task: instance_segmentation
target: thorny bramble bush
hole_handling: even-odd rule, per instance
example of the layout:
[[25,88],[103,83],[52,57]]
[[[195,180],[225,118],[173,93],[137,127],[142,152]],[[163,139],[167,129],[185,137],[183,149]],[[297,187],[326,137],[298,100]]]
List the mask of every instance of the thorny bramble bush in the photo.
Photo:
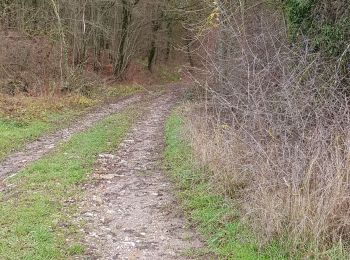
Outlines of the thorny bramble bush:
[[324,58],[321,53],[311,51],[307,45],[291,45],[288,39],[282,10],[273,8],[268,4],[251,1],[245,6],[239,6],[229,1],[218,1],[219,30],[218,52],[212,53],[213,49],[207,49],[206,69],[209,73],[207,92],[210,99],[205,102],[206,114],[190,123],[192,141],[201,161],[209,165],[213,172],[212,178],[214,185],[227,195],[241,201],[243,218],[250,224],[259,236],[262,245],[275,242],[281,243],[291,256],[308,257],[345,256],[350,237],[350,123],[348,74],[344,74],[340,68],[349,50],[349,45],[336,60],[330,61]]

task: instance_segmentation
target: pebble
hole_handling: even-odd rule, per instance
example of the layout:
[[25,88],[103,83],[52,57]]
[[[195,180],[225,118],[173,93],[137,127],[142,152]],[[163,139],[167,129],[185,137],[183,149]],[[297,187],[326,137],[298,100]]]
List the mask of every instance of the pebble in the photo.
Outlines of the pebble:
[[87,217],[93,217],[94,215],[94,214],[90,212],[86,212],[84,215]]
[[111,154],[100,154],[99,157],[102,158],[114,159],[115,157],[115,155]]

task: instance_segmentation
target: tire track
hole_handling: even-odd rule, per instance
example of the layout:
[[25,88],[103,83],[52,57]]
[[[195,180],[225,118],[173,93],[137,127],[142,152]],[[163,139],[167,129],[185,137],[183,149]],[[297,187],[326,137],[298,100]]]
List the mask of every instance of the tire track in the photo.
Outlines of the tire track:
[[106,105],[85,116],[71,126],[67,128],[59,130],[51,134],[41,137],[25,146],[25,148],[8,156],[0,162],[0,179],[10,175],[12,176],[31,163],[37,160],[57,147],[61,143],[68,141],[74,134],[81,132],[89,128],[99,121],[112,114],[117,112],[138,101],[141,99],[141,95],[137,95],[118,101],[118,102]]
[[200,248],[202,244],[198,237],[193,231],[186,228],[186,224],[181,212],[177,206],[176,200],[172,194],[172,186],[165,174],[161,163],[164,146],[164,126],[166,117],[177,100],[174,94],[166,94],[153,101],[145,117],[137,123],[121,144],[116,154],[101,154],[94,173],[85,188],[87,195],[80,207],[83,214],[76,220],[85,222],[85,243],[89,252],[80,259],[189,259],[183,256],[184,251],[191,248]]

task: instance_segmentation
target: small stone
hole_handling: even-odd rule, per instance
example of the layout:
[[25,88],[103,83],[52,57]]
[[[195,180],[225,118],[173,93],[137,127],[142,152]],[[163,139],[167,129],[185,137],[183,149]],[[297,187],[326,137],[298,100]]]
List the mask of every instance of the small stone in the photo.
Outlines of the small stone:
[[93,199],[94,201],[101,204],[102,202],[103,204],[103,201],[101,197],[94,196]]
[[93,217],[94,215],[94,214],[90,212],[86,212],[84,215],[87,217]]
[[115,212],[117,211],[112,210],[107,210],[107,213],[112,215],[117,213]]
[[98,179],[110,180],[114,178],[116,176],[113,174],[109,174],[105,175],[100,175],[99,174]]
[[122,242],[123,244],[133,247],[135,247],[135,243],[133,242]]
[[91,231],[90,236],[94,237],[98,237],[98,236],[95,232],[92,232]]
[[101,158],[114,159],[115,157],[115,155],[111,154],[100,154],[99,157]]
[[127,164],[127,161],[126,160],[122,160],[121,159],[120,164]]

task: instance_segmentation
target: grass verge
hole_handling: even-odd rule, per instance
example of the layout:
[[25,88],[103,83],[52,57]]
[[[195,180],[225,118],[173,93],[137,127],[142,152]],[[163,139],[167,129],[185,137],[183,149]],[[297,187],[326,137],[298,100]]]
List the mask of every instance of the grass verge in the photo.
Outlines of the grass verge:
[[239,213],[234,207],[234,203],[225,201],[222,196],[216,195],[209,185],[208,177],[208,170],[195,164],[191,148],[182,136],[182,130],[184,126],[184,121],[180,113],[175,111],[168,119],[166,125],[166,147],[165,156],[166,164],[173,180],[176,185],[178,197],[184,210],[206,240],[207,248],[201,252],[191,252],[191,256],[199,257],[202,254],[212,254],[216,256],[212,259],[242,259],[246,260],[267,259],[285,259],[284,255],[280,253],[279,247],[270,246],[268,250],[263,252],[259,250],[255,236],[239,221]]
[[77,212],[76,202],[82,194],[80,185],[93,170],[93,165],[98,154],[113,150],[120,142],[140,112],[136,110],[127,110],[119,114],[114,115],[100,122],[96,126],[85,132],[75,135],[69,142],[64,144],[53,153],[36,162],[11,179],[7,180],[9,189],[2,193],[0,199],[0,259],[66,259],[70,256],[83,253],[84,249],[79,243],[79,225],[73,221],[73,217]]
[[13,119],[5,119],[0,117],[0,160],[6,157],[10,153],[23,147],[25,143],[29,141],[34,140],[40,136],[53,130],[57,128],[58,125],[65,125],[74,118],[78,117],[78,111],[67,111],[64,113],[51,113],[48,117],[44,118],[36,118],[29,121],[24,121]]
[[36,139],[44,134],[66,125],[91,108],[108,100],[129,96],[144,91],[140,86],[128,85],[115,86],[101,87],[96,90],[91,97],[80,96],[78,95],[58,97],[36,97],[16,96],[14,97],[0,94],[0,161],[10,153],[23,147],[25,143]]

